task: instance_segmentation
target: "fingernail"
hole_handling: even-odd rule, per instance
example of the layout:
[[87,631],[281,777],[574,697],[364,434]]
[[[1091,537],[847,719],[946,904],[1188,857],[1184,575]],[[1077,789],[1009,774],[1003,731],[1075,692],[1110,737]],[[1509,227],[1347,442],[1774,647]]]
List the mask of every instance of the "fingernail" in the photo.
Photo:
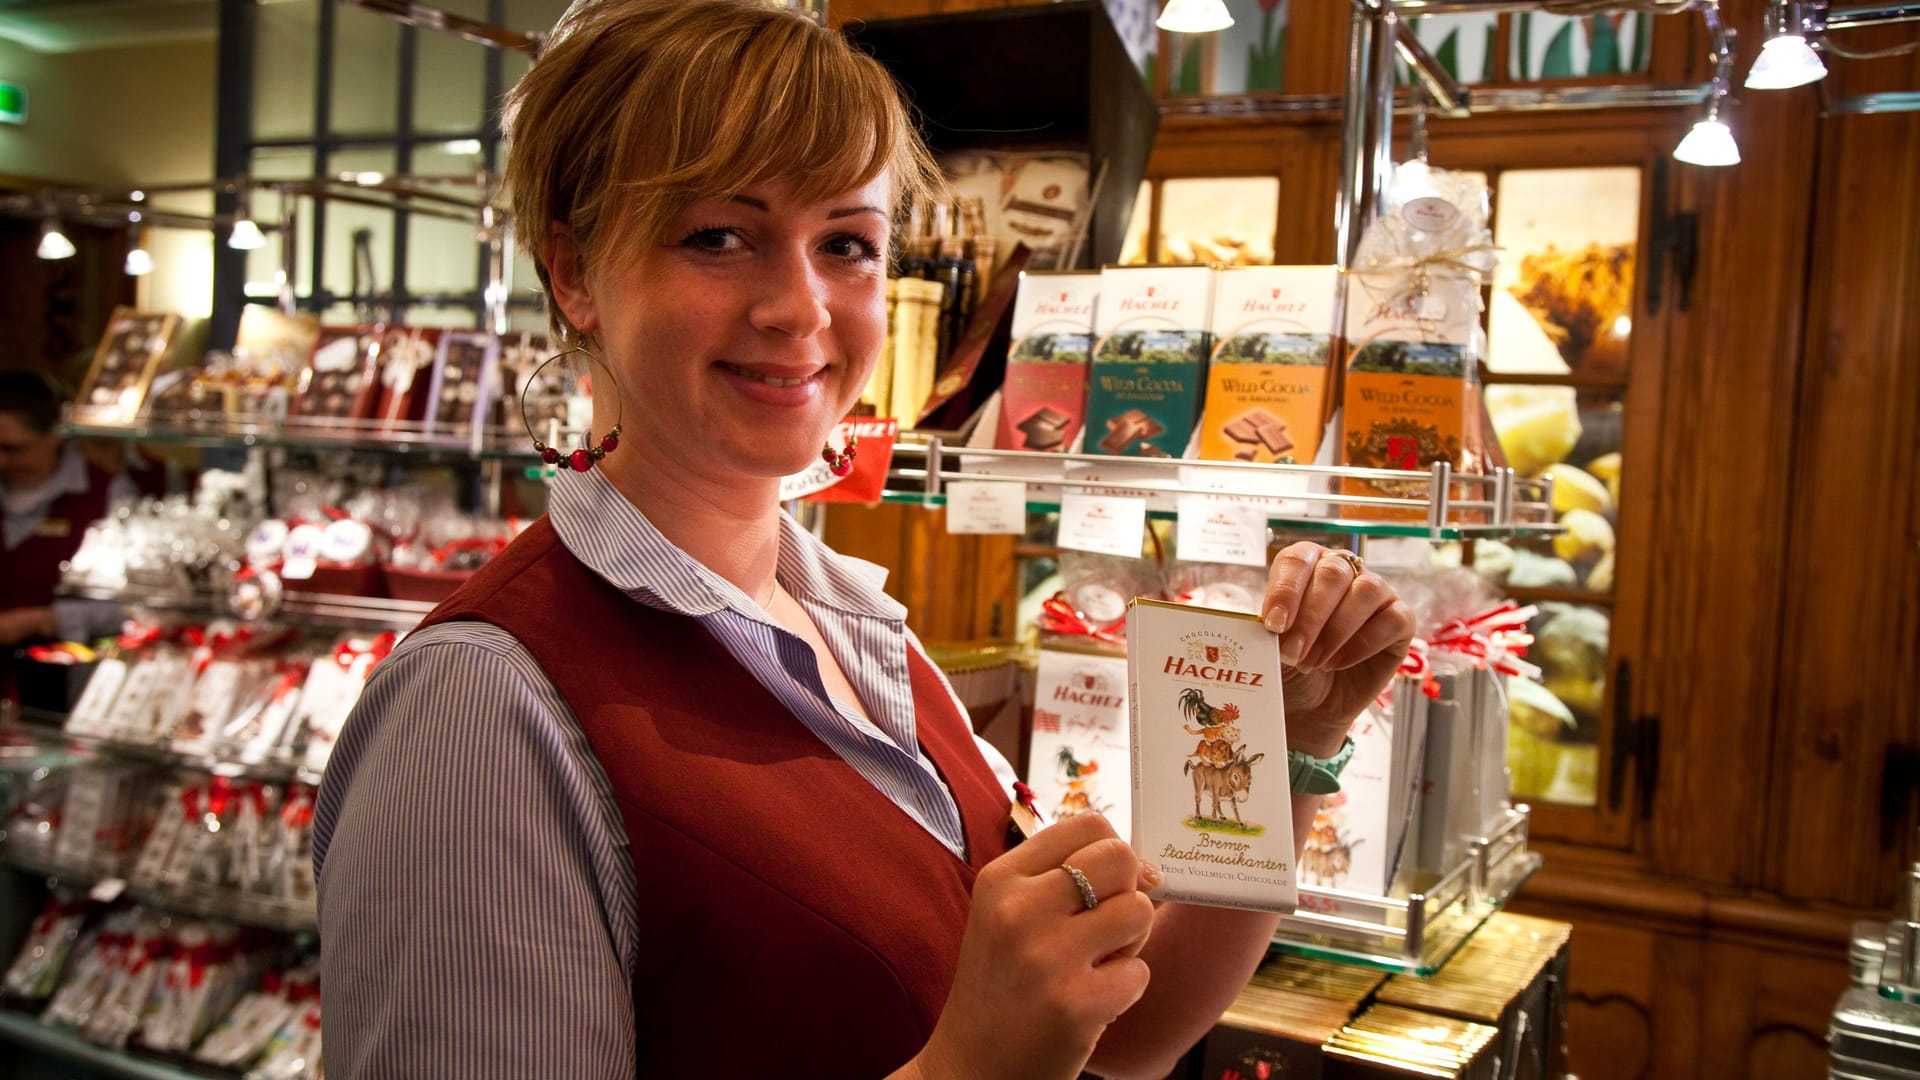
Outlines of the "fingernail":
[[1150,890],[1158,887],[1164,879],[1162,874],[1155,865],[1149,862],[1143,861],[1139,864],[1141,868],[1141,880],[1145,883],[1145,887]]
[[1267,629],[1276,634],[1284,633],[1287,628],[1288,621],[1284,612],[1277,609],[1268,612],[1264,621]]
[[1283,663],[1289,666],[1298,666],[1305,648],[1297,634],[1281,639],[1280,654]]

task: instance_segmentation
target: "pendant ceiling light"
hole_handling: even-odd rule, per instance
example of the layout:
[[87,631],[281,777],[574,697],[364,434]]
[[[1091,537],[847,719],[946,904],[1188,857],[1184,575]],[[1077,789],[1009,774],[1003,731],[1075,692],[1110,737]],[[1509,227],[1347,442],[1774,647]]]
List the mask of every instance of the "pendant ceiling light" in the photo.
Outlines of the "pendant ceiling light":
[[73,257],[77,250],[74,244],[61,230],[58,220],[50,214],[43,222],[42,234],[36,252],[39,259],[46,260],[60,260]]
[[1750,69],[1744,84],[1749,89],[1786,89],[1804,85],[1823,79],[1828,73],[1826,66],[1804,37],[1797,34],[1783,34],[1767,41]]

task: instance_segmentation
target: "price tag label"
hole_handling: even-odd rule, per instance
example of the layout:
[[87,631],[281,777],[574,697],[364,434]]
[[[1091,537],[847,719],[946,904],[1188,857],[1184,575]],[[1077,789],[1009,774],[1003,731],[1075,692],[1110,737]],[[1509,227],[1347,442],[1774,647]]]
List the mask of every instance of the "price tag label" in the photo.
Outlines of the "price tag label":
[[978,481],[952,481],[947,484],[946,528],[950,534],[1020,534],[1025,533],[1027,486],[1023,483]]
[[1265,567],[1268,539],[1267,516],[1263,507],[1244,503],[1228,502],[1202,495],[1182,495],[1179,500],[1176,540],[1178,553],[1183,560]]
[[1140,556],[1146,513],[1146,500],[1133,498],[1067,493],[1062,498],[1057,541],[1061,547],[1129,558]]

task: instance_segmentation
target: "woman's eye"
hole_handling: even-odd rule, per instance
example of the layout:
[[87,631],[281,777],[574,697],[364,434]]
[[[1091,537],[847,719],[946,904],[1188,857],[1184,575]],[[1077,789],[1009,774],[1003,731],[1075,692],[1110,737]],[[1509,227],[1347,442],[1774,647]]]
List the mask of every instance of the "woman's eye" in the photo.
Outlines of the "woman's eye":
[[682,240],[683,246],[710,252],[728,252],[737,249],[742,241],[733,229],[721,227],[695,229]]
[[851,235],[843,235],[831,239],[822,247],[826,252],[835,257],[855,261],[863,261],[877,259],[880,254],[877,245],[862,237]]

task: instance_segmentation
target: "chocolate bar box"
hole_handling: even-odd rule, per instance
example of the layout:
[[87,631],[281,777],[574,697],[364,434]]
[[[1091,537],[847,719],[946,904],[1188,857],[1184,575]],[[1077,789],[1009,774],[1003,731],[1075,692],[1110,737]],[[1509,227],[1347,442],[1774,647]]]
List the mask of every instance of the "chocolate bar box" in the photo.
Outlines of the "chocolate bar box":
[[1130,729],[1133,785],[1131,843],[1138,854],[1160,868],[1165,879],[1151,894],[1156,899],[1280,912],[1292,912],[1296,901],[1293,830],[1278,638],[1254,615],[1135,598],[1129,605],[1127,622]]
[[1087,452],[1126,456],[1184,458],[1194,433],[1209,344],[1208,320],[1215,270],[1202,266],[1158,267],[1107,267],[1101,273],[1100,300],[1095,313],[1096,346],[1091,368],[1087,412]]
[[1093,346],[1094,314],[1102,277],[1096,272],[1029,272],[1022,272],[1014,307],[1012,335],[995,446],[1000,449],[1063,452],[1071,448],[1082,427],[1086,405],[1088,368]]
[[1311,464],[1319,446],[1335,329],[1339,321],[1337,309],[1338,269],[1332,266],[1260,266],[1219,270],[1211,316],[1213,346],[1201,429],[1200,456],[1205,459]]

